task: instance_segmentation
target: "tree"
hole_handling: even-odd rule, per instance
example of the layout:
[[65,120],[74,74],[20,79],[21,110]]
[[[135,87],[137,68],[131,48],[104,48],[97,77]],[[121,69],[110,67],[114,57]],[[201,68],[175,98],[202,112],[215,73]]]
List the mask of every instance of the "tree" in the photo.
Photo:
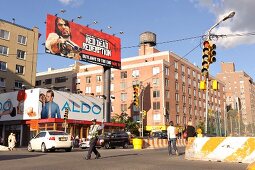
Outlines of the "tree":
[[112,121],[112,122],[116,122],[125,124],[125,130],[131,132],[132,134],[139,135],[139,130],[138,132],[139,126],[139,124],[137,122],[133,121],[132,117],[128,116],[128,114],[124,112],[120,113],[122,114],[115,114],[115,116],[113,116]]

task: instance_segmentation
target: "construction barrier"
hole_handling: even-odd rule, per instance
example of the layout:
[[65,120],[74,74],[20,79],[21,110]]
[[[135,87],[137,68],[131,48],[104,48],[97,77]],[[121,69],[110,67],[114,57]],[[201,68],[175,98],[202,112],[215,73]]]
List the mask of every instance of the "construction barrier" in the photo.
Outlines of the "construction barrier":
[[255,159],[255,137],[202,137],[200,138],[189,138],[188,143],[186,147],[185,154],[185,159],[192,160],[216,161],[227,162],[250,163],[252,163]]
[[[168,140],[166,139],[150,138],[146,139],[143,139],[143,148],[150,149],[163,148],[168,147]],[[184,139],[177,139],[176,143],[177,147],[180,146],[178,147],[186,146],[186,140]]]

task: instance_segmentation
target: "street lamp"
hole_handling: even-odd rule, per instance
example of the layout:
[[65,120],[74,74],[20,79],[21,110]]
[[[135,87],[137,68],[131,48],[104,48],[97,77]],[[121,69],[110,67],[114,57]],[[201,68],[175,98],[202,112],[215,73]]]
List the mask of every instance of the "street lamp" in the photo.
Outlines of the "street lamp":
[[213,29],[219,25],[219,24],[228,19],[234,17],[235,13],[234,11],[231,11],[229,14],[219,21],[214,25],[210,28],[207,34],[208,37],[211,41],[211,39],[210,36],[211,38],[211,33],[212,29]]
[[[222,19],[212,26],[208,31],[206,35],[206,39],[209,40],[207,39],[211,40],[211,31],[221,23],[224,21],[228,20],[227,19],[231,18],[236,14],[234,13],[236,12],[232,11]],[[208,95],[209,81],[208,76],[209,78],[209,72],[206,77],[206,115],[204,116],[206,116],[205,120],[206,118],[205,125],[205,134],[207,134],[208,126]]]

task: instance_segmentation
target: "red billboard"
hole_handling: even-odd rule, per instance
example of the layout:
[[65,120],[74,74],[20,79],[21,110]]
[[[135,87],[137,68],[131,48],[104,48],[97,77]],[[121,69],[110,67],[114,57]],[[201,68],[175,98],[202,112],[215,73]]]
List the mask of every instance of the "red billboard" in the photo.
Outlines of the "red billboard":
[[121,43],[120,38],[113,36],[100,31],[95,30],[86,26],[83,26],[78,24],[58,17],[53,15],[48,14],[46,22],[46,36],[45,49],[47,53],[48,53],[87,62],[119,69],[121,68]]

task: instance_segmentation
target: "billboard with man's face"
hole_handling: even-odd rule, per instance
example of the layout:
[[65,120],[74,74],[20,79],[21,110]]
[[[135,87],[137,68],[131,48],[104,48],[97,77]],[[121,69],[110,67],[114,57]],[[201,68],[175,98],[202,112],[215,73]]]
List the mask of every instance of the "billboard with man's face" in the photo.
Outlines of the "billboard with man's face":
[[93,29],[86,26],[83,26],[67,20],[48,14],[46,22],[46,40],[45,44],[46,52],[49,53],[73,59],[92,63],[119,69],[121,68],[121,53],[120,49],[121,47],[120,43],[120,38]]

